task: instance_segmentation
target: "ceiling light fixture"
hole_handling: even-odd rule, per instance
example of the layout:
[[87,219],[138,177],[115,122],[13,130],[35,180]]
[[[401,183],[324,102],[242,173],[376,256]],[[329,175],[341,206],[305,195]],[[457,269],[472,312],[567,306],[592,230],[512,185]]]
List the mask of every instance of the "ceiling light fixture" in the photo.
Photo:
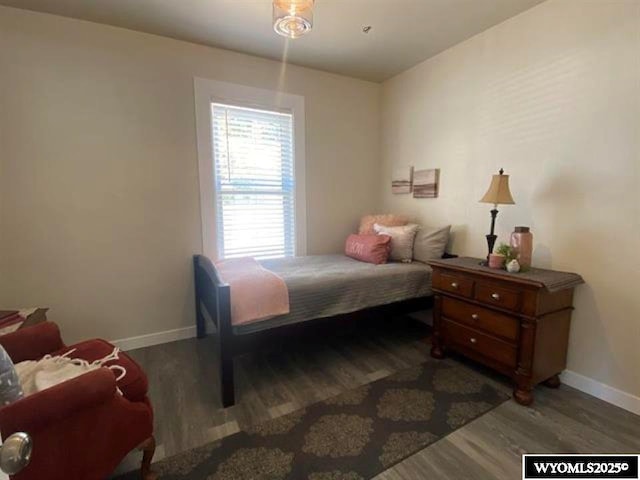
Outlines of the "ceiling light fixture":
[[314,0],[273,0],[273,27],[275,32],[285,37],[294,39],[302,36],[311,31],[313,24],[313,12]]

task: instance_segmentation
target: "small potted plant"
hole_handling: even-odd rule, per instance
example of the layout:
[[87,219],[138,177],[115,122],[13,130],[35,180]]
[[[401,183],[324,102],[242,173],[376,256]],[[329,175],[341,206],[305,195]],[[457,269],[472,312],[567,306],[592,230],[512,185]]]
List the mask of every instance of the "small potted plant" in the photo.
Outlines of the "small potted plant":
[[509,263],[513,257],[513,252],[510,246],[502,242],[497,248],[494,253],[489,255],[489,267],[491,268],[500,269],[504,268],[505,264]]

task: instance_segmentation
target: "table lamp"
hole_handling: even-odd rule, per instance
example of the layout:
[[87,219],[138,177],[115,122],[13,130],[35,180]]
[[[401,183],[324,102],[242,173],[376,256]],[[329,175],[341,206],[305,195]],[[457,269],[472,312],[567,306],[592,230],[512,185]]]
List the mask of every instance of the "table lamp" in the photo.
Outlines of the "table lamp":
[[501,168],[498,175],[493,175],[491,183],[487,191],[480,201],[482,203],[488,203],[494,206],[490,213],[491,213],[491,225],[490,234],[486,235],[488,248],[487,263],[490,254],[493,253],[493,250],[497,237],[494,233],[496,217],[498,213],[497,206],[500,204],[515,204],[509,189],[509,175],[504,175],[504,170]]

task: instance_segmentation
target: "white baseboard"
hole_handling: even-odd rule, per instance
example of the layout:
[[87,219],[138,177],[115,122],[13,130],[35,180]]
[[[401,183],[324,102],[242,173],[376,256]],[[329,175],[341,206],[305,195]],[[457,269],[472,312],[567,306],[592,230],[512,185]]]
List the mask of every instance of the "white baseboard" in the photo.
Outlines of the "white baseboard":
[[640,397],[631,394],[620,390],[585,376],[569,370],[565,370],[561,375],[561,381],[565,384],[612,404],[629,411],[640,416]]
[[194,337],[196,336],[196,327],[192,326],[144,335],[111,341],[116,346],[125,351],[162,344]]

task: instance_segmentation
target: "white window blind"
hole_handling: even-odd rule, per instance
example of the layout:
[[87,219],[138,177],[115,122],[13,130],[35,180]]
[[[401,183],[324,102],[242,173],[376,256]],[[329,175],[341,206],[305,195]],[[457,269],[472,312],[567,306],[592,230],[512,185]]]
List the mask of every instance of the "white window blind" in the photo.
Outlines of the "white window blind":
[[291,113],[248,108],[212,103],[212,133],[215,174],[217,248],[220,259],[247,256],[261,259],[291,256],[295,255],[295,186],[293,144],[293,117]]

